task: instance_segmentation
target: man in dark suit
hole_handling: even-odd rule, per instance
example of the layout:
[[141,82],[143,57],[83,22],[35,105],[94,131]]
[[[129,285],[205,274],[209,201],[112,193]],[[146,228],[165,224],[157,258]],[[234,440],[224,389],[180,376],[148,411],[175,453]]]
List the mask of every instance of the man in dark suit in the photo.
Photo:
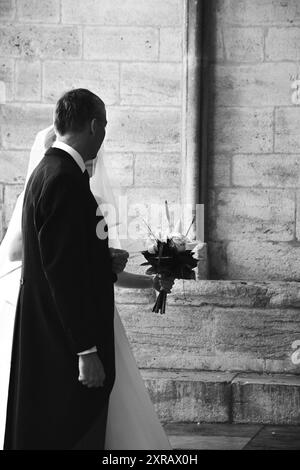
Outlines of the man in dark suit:
[[22,215],[23,267],[15,321],[4,450],[33,449],[103,449],[109,399],[115,378],[114,321],[114,283],[117,279],[117,273],[124,269],[129,255],[126,251],[113,263],[107,237],[97,237],[96,226],[104,217],[97,215],[97,204],[90,190],[85,162],[95,158],[105,136],[106,116],[105,107],[101,99],[88,90],[78,89],[65,93],[58,102],[55,109],[54,123],[57,140],[33,172],[26,186]]

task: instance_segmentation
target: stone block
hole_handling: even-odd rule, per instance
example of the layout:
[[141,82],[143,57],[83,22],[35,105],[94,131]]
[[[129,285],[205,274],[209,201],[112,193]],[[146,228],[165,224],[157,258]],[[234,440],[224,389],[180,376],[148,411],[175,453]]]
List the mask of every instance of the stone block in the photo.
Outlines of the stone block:
[[128,199],[128,204],[145,204],[148,208],[150,204],[160,204],[165,214],[165,200],[167,200],[170,205],[178,203],[179,192],[179,188],[171,188],[167,186],[165,187],[160,186],[159,188],[141,188],[135,187],[128,189],[127,193]]
[[209,163],[208,167],[209,173],[208,183],[210,187],[226,187],[230,186],[231,161],[231,157],[226,154],[216,154],[209,156]]
[[6,87],[4,81],[0,81],[0,102],[1,104],[6,102]]
[[264,108],[254,109],[239,107],[234,107],[230,108],[217,108],[214,114],[210,119],[209,131],[210,153],[238,152],[247,153],[268,153],[273,151],[273,114],[272,110]]
[[[3,222],[4,218],[3,207],[3,203],[4,202],[0,201],[0,244],[5,234],[5,232]],[[0,191],[2,191],[3,190],[1,184],[0,187]]]
[[181,94],[181,64],[166,64],[156,63],[149,64],[139,63],[121,64],[121,85],[120,89],[121,97],[121,104],[126,105],[141,105],[180,106]]
[[245,310],[250,308],[287,309],[293,309],[298,307],[300,303],[300,291],[298,282],[275,281],[271,281],[209,280],[185,281],[183,286],[182,281],[176,280],[168,299],[170,305],[196,306],[201,307],[204,305],[214,305],[218,307],[245,308]]
[[177,26],[181,25],[182,17],[182,2],[179,0],[153,0],[150,2],[147,0],[124,0],[101,0],[101,6],[100,8],[98,0],[86,0],[83,2],[75,2],[72,0],[62,0],[62,23],[79,24],[119,25],[153,26]]
[[151,301],[146,305],[135,305],[131,299],[131,304],[120,304],[118,308],[123,323],[139,367],[152,368],[165,368],[169,369],[180,368],[206,370],[214,367],[216,363],[214,343],[215,341],[213,307],[205,305],[201,310],[196,307],[169,305],[167,300],[166,314],[162,315],[151,312],[155,302]]
[[262,242],[254,240],[244,241],[232,241],[228,243],[226,252],[227,266],[225,279],[267,280],[275,280],[300,281],[300,269],[299,265],[300,247],[300,243],[292,241],[288,243],[280,242]]
[[215,362],[220,361],[220,365],[224,364],[227,358],[227,364],[230,370],[252,370],[270,372],[270,369],[277,372],[284,372],[299,373],[299,366],[295,365],[291,360],[293,342],[299,339],[299,329],[300,325],[299,312],[297,308],[284,310],[284,315],[282,309],[252,308],[224,308],[216,307],[213,312],[214,330],[214,346]]
[[77,26],[64,26],[32,25],[17,23],[13,24],[3,26],[0,31],[0,55],[12,57],[20,57],[48,58],[78,58],[81,54],[81,35]]
[[171,62],[182,62],[182,28],[160,28],[160,32],[159,57],[160,61]]
[[168,295],[166,314],[161,316],[151,312],[153,305],[152,291],[146,292],[135,297],[135,293],[127,292],[118,297],[120,314],[140,366],[144,367],[181,368],[191,369],[233,371],[249,370],[261,372],[294,373],[299,374],[299,365],[292,363],[293,342],[299,339],[299,330],[300,324],[297,305],[299,301],[299,286],[295,283],[290,283],[286,289],[284,283],[274,282],[212,281],[187,281],[177,280],[171,294]]
[[180,144],[181,122],[180,109],[161,108],[157,109],[153,108],[142,108],[112,107],[107,110],[108,120],[106,143],[106,150],[111,151],[146,152],[150,151],[167,152],[180,152]]
[[227,252],[226,247],[229,241],[220,241],[216,242],[212,241],[208,241],[208,250],[209,272],[209,278],[214,280],[223,279],[228,279],[227,268],[228,263],[227,260]]
[[18,12],[17,16],[19,21],[40,23],[59,23],[60,17],[60,4],[59,0],[48,0],[44,1],[36,0],[17,0],[17,4],[18,6],[17,10]]
[[300,52],[299,48],[300,34],[300,27],[291,27],[287,28],[269,28],[266,38],[266,59],[273,61],[291,61],[296,62],[300,60]]
[[0,150],[0,182],[5,184],[6,183],[10,183],[8,184],[23,182],[25,179],[29,158],[29,151],[10,151]]
[[123,186],[127,187],[133,185],[133,177],[134,179],[133,168],[134,156],[130,153],[105,153],[105,166],[107,170],[112,186]]
[[283,1],[279,0],[242,0],[237,2],[236,0],[217,0],[217,9],[219,17],[226,23],[233,24],[237,24],[245,26],[256,25],[265,25],[282,24],[289,25],[300,20],[300,13],[298,1],[296,0]]
[[40,101],[41,97],[41,65],[39,61],[32,61],[18,60],[16,63],[16,71],[15,94],[16,100],[21,101]]
[[296,237],[299,242],[300,240],[300,191],[297,191],[296,194]]
[[4,238],[5,232],[3,226],[3,216],[2,214],[3,210],[3,206],[1,202],[0,205],[0,244],[3,238]]
[[119,66],[115,63],[108,63],[81,61],[47,61],[44,63],[43,84],[43,99],[47,102],[56,102],[63,92],[73,88],[88,88],[103,99],[106,105],[118,104],[119,100]]
[[211,191],[210,204],[210,218],[209,223],[211,240],[236,240],[240,239],[259,240],[288,241],[293,239],[295,227],[295,203],[294,192],[290,190],[254,189],[223,189]]
[[180,183],[180,154],[166,154],[156,153],[148,154],[142,153],[144,154],[136,154],[135,159],[135,186],[149,187],[150,188],[159,186],[168,187],[179,187]]
[[[280,320],[281,311],[273,309],[268,311],[267,319],[264,319],[263,311],[233,308],[222,308],[203,304],[200,308],[190,305],[175,305],[172,299],[172,294],[168,297],[166,313],[162,315],[152,314],[153,300],[148,299],[148,304],[141,305],[146,299],[139,296],[137,306],[134,302],[133,294],[127,294],[127,298],[118,307],[122,320],[138,363],[140,367],[158,367],[171,369],[178,368],[205,370],[235,371],[248,370],[263,372],[267,370],[265,361],[269,360],[269,367],[275,368],[279,371],[294,371],[297,367],[290,361],[292,341],[297,338],[297,334],[293,328],[298,327],[299,322],[296,310],[288,312],[287,318],[291,320],[290,325],[285,328],[286,324],[276,329]],[[279,345],[277,350],[272,339],[274,331],[278,332]],[[254,330],[258,332],[260,339],[256,339]],[[237,326],[232,327],[236,320]],[[269,325],[273,326],[268,332]]]
[[223,33],[226,61],[233,62],[253,62],[255,63],[264,61],[264,33],[262,28],[251,28],[229,27],[225,27]]
[[275,112],[275,151],[278,153],[300,153],[300,138],[299,115],[299,109],[296,107],[285,107],[283,108],[277,108]]
[[196,371],[189,371],[180,370],[176,371],[154,370],[148,370],[142,369],[141,372],[152,401],[161,422],[225,422],[229,421],[230,395],[230,382],[233,376],[231,373],[208,373]]
[[93,27],[87,26],[84,31],[84,59],[106,60],[143,61],[156,61],[158,58],[158,42],[159,44],[158,30],[150,27],[141,28],[129,27]]
[[268,286],[268,292],[270,296],[269,306],[277,308],[299,308],[300,304],[300,297],[299,282],[289,282],[283,281],[277,282],[271,281]]
[[16,10],[15,7],[15,0],[1,0],[0,5],[0,22],[5,22],[10,21],[14,19]]
[[215,106],[243,106],[247,107],[280,106],[287,106],[291,105],[291,76],[296,76],[297,72],[297,67],[295,63],[275,63],[277,64],[264,63],[264,64],[232,66],[234,65],[218,65],[214,67],[214,77],[212,86]]
[[223,33],[223,26],[221,22],[217,21],[217,23],[214,17],[212,20],[214,24],[214,33],[210,35],[209,40],[207,46],[207,55],[210,62],[213,63],[223,62],[225,59],[225,51]]
[[300,377],[289,375],[245,375],[241,374],[233,380],[232,384],[233,396],[233,421],[239,423],[287,424],[300,425]]
[[245,154],[243,155],[234,155],[232,158],[232,184],[238,186],[251,187],[255,186],[260,187],[289,188],[300,188],[300,155],[274,154],[263,155]]
[[52,106],[27,104],[19,105],[14,104],[10,105],[2,105],[0,109],[2,123],[1,130],[1,139],[3,148],[8,150],[13,149],[29,149],[33,145],[34,139],[38,131],[47,127],[51,124],[52,120],[53,110]]
[[14,64],[13,65],[13,60],[9,59],[1,58],[0,61],[0,72],[1,96],[1,102],[4,103],[7,101],[12,101],[13,97],[13,79],[14,81],[13,74],[14,74],[13,70]]

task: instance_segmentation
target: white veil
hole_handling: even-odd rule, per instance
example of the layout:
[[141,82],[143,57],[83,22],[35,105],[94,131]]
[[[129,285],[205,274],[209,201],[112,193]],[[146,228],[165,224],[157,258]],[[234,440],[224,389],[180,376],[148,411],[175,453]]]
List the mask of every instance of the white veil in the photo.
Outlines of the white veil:
[[[3,299],[14,304],[18,290],[18,286],[20,277],[21,261],[10,261],[10,255],[11,245],[13,241],[21,232],[22,204],[23,206],[24,190],[27,182],[31,174],[43,157],[47,149],[52,145],[55,140],[55,136],[53,124],[37,134],[30,153],[29,163],[24,188],[18,198],[5,236],[0,246],[0,306]],[[105,167],[103,147],[101,147],[97,157],[91,166],[90,175],[90,187],[98,203],[99,209],[108,219],[110,246],[120,248],[120,243],[115,229],[118,225],[118,211],[116,202],[112,187]],[[90,165],[87,165],[88,170]]]
[[116,199],[105,165],[104,158],[104,146],[102,145],[95,160],[93,160],[93,165],[92,172],[90,172],[90,187],[93,194],[98,203],[99,213],[101,212],[105,217],[108,226],[109,246],[115,248],[122,248],[118,234],[118,230],[120,223],[120,216]]

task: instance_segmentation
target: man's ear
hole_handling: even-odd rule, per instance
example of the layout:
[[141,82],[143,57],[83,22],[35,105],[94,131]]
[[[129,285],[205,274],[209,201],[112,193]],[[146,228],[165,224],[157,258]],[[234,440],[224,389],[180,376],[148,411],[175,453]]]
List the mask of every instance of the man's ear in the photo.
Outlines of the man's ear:
[[90,126],[91,134],[94,135],[96,134],[96,120],[95,118],[91,120]]

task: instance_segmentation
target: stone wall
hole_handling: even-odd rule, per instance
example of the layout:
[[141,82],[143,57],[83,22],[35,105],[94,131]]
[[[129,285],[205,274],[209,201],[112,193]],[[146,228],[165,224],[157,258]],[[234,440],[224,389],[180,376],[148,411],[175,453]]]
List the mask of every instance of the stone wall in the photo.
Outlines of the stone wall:
[[293,345],[296,341],[299,349],[299,336],[300,320],[299,316],[300,298],[299,286],[297,282],[276,281],[230,281],[220,280],[187,281],[177,280],[168,297],[166,315],[155,314],[151,311],[155,300],[152,292],[136,291],[134,298],[129,289],[117,289],[117,301],[120,306],[120,312],[134,353],[139,366],[146,369],[150,368],[190,370],[251,372],[262,373],[300,374],[299,360],[293,363],[292,356],[294,351]]
[[[167,199],[170,203],[179,201],[181,172],[182,38],[184,0],[0,0],[0,240],[5,232],[17,196],[21,191],[31,146],[36,132],[50,123],[54,103],[62,91],[74,87],[88,87],[102,96],[107,105],[109,123],[105,147],[107,163],[119,195],[128,195],[129,203],[159,203]],[[300,155],[299,94],[295,88],[300,77],[300,3],[296,0],[211,0],[212,29],[209,40],[211,45],[211,83],[209,139],[209,253],[212,279],[241,279],[300,280],[300,222],[299,162]],[[142,223],[137,208],[128,220]],[[137,251],[140,247],[134,243],[129,248]]]
[[211,264],[211,278],[216,279],[249,279],[300,280],[300,214],[299,210],[300,184],[300,94],[295,88],[300,77],[300,1],[294,0],[212,0],[213,15],[212,44],[210,123],[209,141],[210,145],[209,161],[210,165],[209,251]]
[[1,124],[0,147],[0,240],[8,224],[17,196],[21,191],[28,162],[29,151],[37,131],[49,125],[52,119],[53,104],[62,92],[73,87],[86,87],[100,95],[107,105],[109,123],[105,147],[107,164],[113,177],[113,184],[120,189],[117,193],[129,195],[129,202],[147,203],[164,201],[177,202],[180,192],[181,115],[181,83],[183,4],[181,0],[53,0],[0,0],[0,104]]

